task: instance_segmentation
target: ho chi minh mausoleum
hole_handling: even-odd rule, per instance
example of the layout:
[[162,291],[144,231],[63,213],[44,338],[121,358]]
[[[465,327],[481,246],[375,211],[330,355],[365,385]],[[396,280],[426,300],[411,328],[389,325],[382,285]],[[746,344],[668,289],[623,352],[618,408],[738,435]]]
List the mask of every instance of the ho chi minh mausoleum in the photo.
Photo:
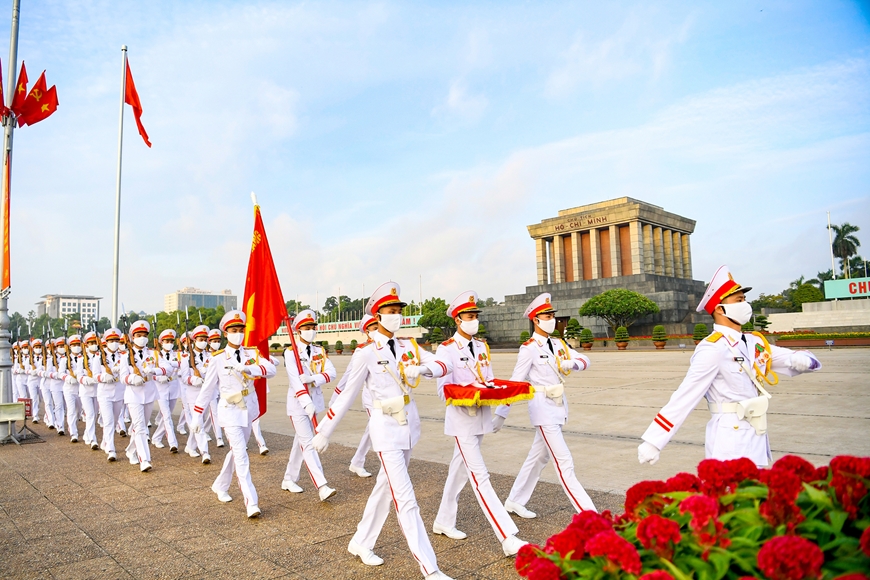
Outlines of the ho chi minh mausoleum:
[[660,207],[626,197],[560,211],[558,215],[527,227],[535,242],[537,263],[537,285],[527,287],[524,294],[506,296],[503,305],[485,308],[481,316],[491,342],[516,342],[523,331],[531,331],[531,324],[522,314],[530,301],[541,292],[550,292],[558,313],[558,330],[563,331],[570,317],[577,318],[582,326],[593,329],[595,336],[613,336],[609,328],[601,319],[580,317],[577,311],[586,300],[607,290],[618,288],[630,289],[645,295],[659,306],[661,313],[637,321],[629,330],[632,336],[651,335],[654,324],[663,324],[669,334],[691,334],[695,322],[711,323],[710,317],[696,313],[695,309],[706,288],[706,283],[692,279],[690,235],[694,232],[695,221],[666,211]]

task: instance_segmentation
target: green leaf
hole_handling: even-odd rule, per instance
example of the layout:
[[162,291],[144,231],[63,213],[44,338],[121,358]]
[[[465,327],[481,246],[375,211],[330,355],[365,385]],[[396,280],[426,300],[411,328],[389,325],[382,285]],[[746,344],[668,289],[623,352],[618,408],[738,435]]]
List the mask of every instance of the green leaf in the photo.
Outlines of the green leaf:
[[833,510],[828,513],[828,517],[832,527],[837,533],[841,532],[844,525],[848,518],[848,515],[845,511]]
[[715,550],[717,551],[709,553],[708,562],[713,565],[715,572],[715,579],[719,580],[725,576],[730,567],[731,557],[726,551],[722,550],[723,551]]
[[807,495],[810,501],[817,506],[829,509],[833,509],[833,505],[830,496],[827,492],[818,489],[806,483],[803,483],[804,491]]

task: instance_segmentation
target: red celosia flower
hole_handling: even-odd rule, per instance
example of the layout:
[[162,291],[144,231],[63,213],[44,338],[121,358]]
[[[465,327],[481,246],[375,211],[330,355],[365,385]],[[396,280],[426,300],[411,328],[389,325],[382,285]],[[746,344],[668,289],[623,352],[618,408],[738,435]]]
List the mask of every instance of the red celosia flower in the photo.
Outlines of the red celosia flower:
[[660,557],[670,560],[672,559],[674,550],[674,545],[680,542],[681,538],[680,527],[678,523],[658,515],[651,515],[640,522],[637,529],[637,537],[641,544],[647,549],[651,549]]
[[821,549],[814,543],[799,536],[777,536],[767,541],[758,552],[757,561],[759,567],[766,577],[772,580],[802,580],[806,578],[821,578],[821,567],[824,561],[824,555]]
[[830,471],[828,466],[821,466],[815,470],[812,481],[826,481],[829,475],[829,471]]
[[531,565],[539,556],[538,555],[539,546],[532,544],[525,544],[520,548],[515,561],[515,567],[520,576],[526,576]]
[[608,561],[604,568],[606,572],[615,573],[621,569],[626,572],[637,575],[641,572],[642,566],[639,554],[634,546],[611,529],[597,534],[586,543],[586,551],[593,557],[604,556]]
[[639,580],[674,580],[673,576],[669,572],[661,570],[650,572],[639,577]]
[[746,457],[733,460],[722,461],[714,459],[705,459],[698,465],[698,474],[704,485],[704,492],[711,495],[717,496],[734,491],[739,483],[747,479],[757,479],[759,470],[755,464]]
[[870,580],[866,575],[859,573],[848,573],[843,575],[835,577],[834,580]]
[[543,558],[537,558],[528,569],[527,577],[531,580],[559,580],[562,576],[562,570],[554,563],[551,560]]
[[860,547],[863,552],[866,556],[870,557],[870,526],[863,531],[860,540]]
[[780,469],[791,472],[799,477],[801,481],[809,483],[816,480],[815,478],[816,468],[808,461],[796,455],[786,455],[778,460],[773,464],[772,469],[776,470]]
[[666,482],[667,492],[700,492],[702,488],[702,483],[700,479],[693,474],[682,472],[670,478]]
[[584,548],[586,540],[590,537],[583,533],[580,529],[569,526],[565,530],[549,538],[546,543],[544,548],[547,553],[557,553],[565,559],[571,553],[571,559],[582,559],[584,554]]
[[861,458],[849,456],[837,456],[830,462],[830,468],[833,473],[830,484],[834,488],[837,498],[852,519],[858,517],[858,504],[867,493],[867,488],[863,480],[870,477],[870,458]]
[[575,553],[575,559],[582,558],[585,549],[585,545],[588,540],[600,532],[612,529],[612,523],[600,514],[590,510],[587,510],[573,516],[572,523],[567,526],[566,530],[569,529],[574,532],[573,541],[577,542],[579,547]]
[[660,513],[665,505],[671,501],[658,495],[668,491],[666,483],[661,481],[642,481],[629,488],[626,494],[625,508],[625,512],[633,517],[638,518],[642,516],[641,512],[645,512],[649,514]]
[[805,519],[795,502],[802,489],[801,477],[797,474],[784,468],[776,468],[762,471],[759,477],[760,481],[768,486],[769,491],[767,501],[763,502],[759,509],[760,513],[773,526],[784,525],[796,525]]
[[704,495],[695,495],[684,499],[680,505],[680,513],[686,513],[688,512],[692,514],[691,526],[693,530],[698,531],[707,525],[707,523],[716,518],[719,512],[719,505],[717,499]]

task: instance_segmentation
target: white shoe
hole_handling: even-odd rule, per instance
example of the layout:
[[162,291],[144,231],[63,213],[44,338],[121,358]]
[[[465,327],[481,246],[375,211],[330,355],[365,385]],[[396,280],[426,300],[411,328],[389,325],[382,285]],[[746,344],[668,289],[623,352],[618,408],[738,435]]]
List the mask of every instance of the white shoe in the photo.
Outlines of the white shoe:
[[334,489],[325,484],[318,489],[319,496],[321,501],[325,501],[333,496],[338,492]]
[[506,500],[504,504],[505,509],[510,513],[513,513],[522,518],[527,519],[531,519],[536,518],[537,514],[529,510],[524,506],[510,500]]
[[371,477],[372,474],[363,468],[350,465],[349,470],[357,475],[362,478],[366,478]]
[[115,452],[109,452],[107,457],[107,461],[110,462],[115,462],[116,460],[116,456]]
[[502,544],[504,554],[508,557],[515,556],[518,552],[522,546],[528,544],[528,542],[521,540],[515,536],[511,535],[506,537]]
[[266,455],[269,453],[269,449],[264,445],[259,447],[259,452],[260,454],[265,456]]
[[39,419],[37,417],[33,417],[31,421],[33,425],[34,424],[39,424]]
[[448,576],[439,570],[429,575],[425,576],[424,580],[453,580],[453,578]]
[[126,454],[128,458],[131,465],[137,465],[139,464],[139,460],[137,455],[134,451],[134,453],[128,453]]
[[217,498],[220,502],[225,503],[231,502],[233,499],[227,491],[223,491],[218,489],[216,489],[212,485],[212,491],[217,494]]
[[211,459],[209,453],[208,455],[207,453],[202,455],[202,464],[206,464],[206,465],[211,463]]
[[100,447],[96,442],[92,442],[90,446],[91,450],[99,450],[100,448]]
[[250,505],[247,509],[247,518],[255,518],[259,517],[262,513],[258,505]]
[[199,457],[200,455],[196,449],[187,449],[186,451],[189,456],[195,458]]
[[142,461],[140,465],[140,471],[143,472],[147,472],[151,470],[152,466],[150,462],[146,461]]
[[212,440],[211,435],[210,437],[207,433],[206,435],[206,440],[207,442],[211,442]]
[[182,426],[181,426],[177,428],[177,433],[184,435],[188,433],[187,432],[186,429]]
[[70,440],[70,443],[77,443],[78,441],[78,437],[74,436],[72,436]]
[[302,493],[303,489],[297,484],[291,480],[282,481],[281,489],[294,493]]
[[461,540],[467,538],[467,534],[455,528],[456,527],[450,528],[440,525],[437,523],[433,523],[433,533],[443,535],[449,538],[456,540]]
[[224,443],[223,439],[219,438],[217,440],[216,446],[219,448],[223,448],[225,444]]
[[165,448],[165,445],[161,442],[157,441],[153,441],[152,443],[155,448],[161,449]]
[[347,547],[348,552],[355,556],[359,557],[363,564],[370,566],[378,566],[384,563],[383,559],[374,554],[374,552],[361,546],[352,540],[351,540]]

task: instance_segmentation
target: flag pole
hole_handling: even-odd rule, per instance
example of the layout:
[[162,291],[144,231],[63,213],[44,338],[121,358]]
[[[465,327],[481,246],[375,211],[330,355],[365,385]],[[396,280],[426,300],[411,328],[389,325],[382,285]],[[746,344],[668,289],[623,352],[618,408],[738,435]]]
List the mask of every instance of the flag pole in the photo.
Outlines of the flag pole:
[[118,146],[118,155],[116,189],[116,199],[114,241],[113,281],[112,296],[112,325],[117,324],[118,318],[119,267],[120,210],[121,202],[122,160],[123,136],[123,126],[126,85],[127,53],[127,46],[123,44],[121,48],[122,56],[122,67],[120,99]]
[[[13,403],[11,368],[12,367],[10,321],[8,314],[8,299],[10,287],[6,273],[10,270],[9,257],[9,197],[11,193],[11,164],[15,116],[10,113],[3,117],[4,137],[2,156],[3,173],[2,182],[2,203],[0,203],[0,222],[3,228],[3,247],[0,253],[0,272],[3,272],[3,287],[0,291],[0,403]],[[8,67],[6,92],[5,96],[10,106],[16,90],[16,70],[19,32],[20,0],[13,0]],[[12,434],[13,428],[11,423],[0,424],[0,440],[4,440]]]

